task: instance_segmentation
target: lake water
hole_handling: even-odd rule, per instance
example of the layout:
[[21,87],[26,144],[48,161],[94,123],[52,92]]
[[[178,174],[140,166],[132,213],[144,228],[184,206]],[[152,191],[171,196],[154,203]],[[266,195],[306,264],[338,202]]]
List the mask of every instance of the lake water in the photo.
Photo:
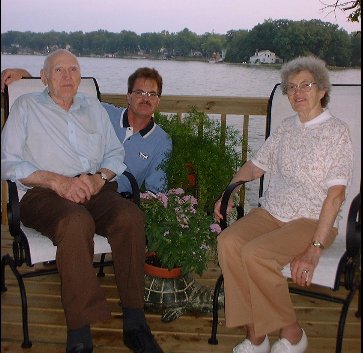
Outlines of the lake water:
[[[265,97],[269,95],[275,84],[280,81],[278,68],[261,65],[257,66],[249,66],[241,64],[213,64],[206,62],[161,60],[104,58],[79,57],[83,76],[95,76],[99,84],[102,93],[127,93],[127,77],[138,68],[144,66],[156,68],[163,77],[163,95],[189,95],[222,96]],[[26,69],[34,76],[38,76],[44,60],[44,56],[22,55],[1,55],[1,69],[12,67],[21,67]],[[331,70],[331,83],[361,83],[361,70],[357,69]]]
[[[163,95],[169,95],[233,96],[248,97],[268,97],[275,84],[280,82],[279,69],[275,67],[263,66],[251,66],[240,64],[213,64],[206,62],[134,59],[96,58],[80,57],[80,62],[83,76],[94,76],[97,80],[102,93],[113,93],[126,94],[128,76],[138,68],[146,66],[156,68],[163,77]],[[1,55],[1,70],[12,67],[19,67],[27,69],[34,76],[39,76],[39,71],[43,64],[44,56],[20,55]],[[250,121],[249,145],[251,154],[258,149],[264,140],[265,128],[263,119],[252,116]],[[330,70],[331,83],[361,83],[361,69],[356,69]],[[257,205],[258,182],[248,183],[247,198],[252,206]],[[242,127],[241,117],[230,116],[227,123],[241,131]]]

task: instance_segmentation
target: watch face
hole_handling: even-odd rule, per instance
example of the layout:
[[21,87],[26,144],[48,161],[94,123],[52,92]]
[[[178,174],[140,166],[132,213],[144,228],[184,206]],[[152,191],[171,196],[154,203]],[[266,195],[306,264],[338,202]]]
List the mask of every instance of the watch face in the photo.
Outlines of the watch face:
[[313,241],[313,246],[320,248],[323,248],[323,245],[318,241]]
[[106,184],[108,181],[108,179],[106,174],[101,172],[97,172],[96,174],[100,174],[101,178],[101,179],[105,180]]

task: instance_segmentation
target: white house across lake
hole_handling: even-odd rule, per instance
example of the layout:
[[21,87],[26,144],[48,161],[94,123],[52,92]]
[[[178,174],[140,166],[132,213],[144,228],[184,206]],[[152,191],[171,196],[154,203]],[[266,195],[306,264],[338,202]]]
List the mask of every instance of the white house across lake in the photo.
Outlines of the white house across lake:
[[283,62],[281,60],[275,53],[268,50],[264,50],[260,51],[256,50],[255,55],[254,55],[250,57],[249,62],[252,64],[272,64],[279,63]]

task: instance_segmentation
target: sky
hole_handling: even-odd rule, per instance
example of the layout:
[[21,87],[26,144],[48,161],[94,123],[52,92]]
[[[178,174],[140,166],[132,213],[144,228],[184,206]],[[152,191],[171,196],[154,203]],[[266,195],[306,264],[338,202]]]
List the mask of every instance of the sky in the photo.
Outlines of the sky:
[[208,33],[226,34],[230,30],[250,29],[268,19],[286,19],[295,21],[317,19],[335,24],[350,33],[361,29],[360,23],[351,23],[346,20],[347,15],[342,10],[337,10],[334,15],[331,9],[327,9],[325,4],[333,4],[336,0],[136,0],[28,0],[1,0],[1,34],[11,30],[17,31],[46,32],[53,30],[59,32],[64,31],[68,33],[78,31],[89,32],[101,30],[117,33],[125,30],[134,32],[138,34],[150,32],[159,33],[164,30],[173,33],[179,32],[186,28],[198,35]]

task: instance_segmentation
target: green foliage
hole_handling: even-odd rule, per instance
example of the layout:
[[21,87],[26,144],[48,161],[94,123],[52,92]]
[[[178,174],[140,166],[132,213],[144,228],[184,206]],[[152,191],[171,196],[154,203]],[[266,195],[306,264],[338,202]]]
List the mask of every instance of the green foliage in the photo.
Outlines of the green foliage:
[[146,221],[146,231],[148,243],[148,250],[155,253],[162,266],[169,269],[176,267],[181,267],[183,275],[193,271],[201,275],[207,265],[211,255],[216,253],[216,241],[217,235],[220,231],[220,227],[216,224],[213,224],[213,217],[209,216],[199,208],[196,198],[194,196],[186,194],[182,188],[170,189],[167,194],[160,193],[156,195],[149,192],[141,193],[141,206],[145,213]]
[[[345,67],[354,66],[361,62],[361,51],[353,47],[357,45],[354,41],[355,34],[349,34],[337,25],[319,20],[309,20],[295,21],[283,19],[275,20],[268,19],[249,30],[239,29],[231,29],[226,34],[206,33],[202,35],[198,35],[186,28],[179,32],[173,33],[166,31],[159,33],[143,33],[139,35],[134,32],[124,30],[118,33],[113,33],[103,30],[84,33],[80,31],[68,33],[64,32],[55,32],[41,33],[10,31],[1,34],[2,51],[12,53],[29,52],[34,51],[45,54],[47,50],[70,45],[71,50],[78,56],[99,55],[112,55],[116,57],[134,56],[140,53],[153,58],[162,56],[170,58],[179,57],[190,58],[195,51],[202,53],[204,60],[210,58],[213,52],[221,52],[223,48],[227,51],[225,61],[235,63],[248,62],[250,57],[258,50],[270,50],[284,60],[290,60],[299,55],[313,54],[325,60],[328,65]],[[349,20],[359,23],[361,11],[360,2],[349,1],[332,4],[331,8],[345,11]]]
[[252,30],[248,32],[244,30],[233,31],[229,31],[226,38],[227,44],[227,52],[225,61],[232,62],[249,62],[249,57],[254,54],[256,50],[269,50],[273,52],[284,61],[288,61],[300,55],[305,55],[312,54],[318,56],[332,66],[348,67],[361,61],[361,51],[351,49],[355,45],[354,38],[354,34],[349,35],[345,30],[338,27],[337,25],[319,20],[300,21],[284,20],[273,20],[269,19],[260,24],[256,25]]
[[[169,188],[176,188],[181,187],[192,193],[197,197],[200,208],[209,213],[213,212],[215,202],[220,196],[241,164],[241,159],[236,150],[236,146],[241,145],[242,141],[237,130],[227,126],[225,145],[221,144],[221,125],[219,121],[212,120],[206,113],[199,112],[194,109],[184,117],[182,121],[178,120],[177,116],[173,115],[169,115],[156,114],[156,122],[170,135],[173,145],[173,149],[167,160],[162,166],[167,175]],[[191,187],[188,183],[187,176],[191,166],[196,178],[196,185]]]

